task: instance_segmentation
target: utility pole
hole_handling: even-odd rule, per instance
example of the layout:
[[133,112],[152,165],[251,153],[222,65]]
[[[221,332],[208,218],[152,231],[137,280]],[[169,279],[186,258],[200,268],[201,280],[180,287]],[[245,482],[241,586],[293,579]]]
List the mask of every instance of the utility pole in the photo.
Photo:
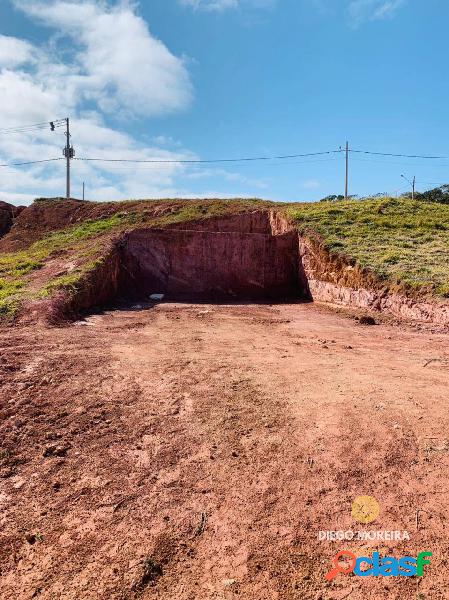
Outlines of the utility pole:
[[401,177],[407,181],[412,187],[412,201],[414,201],[415,197],[416,180],[416,176],[413,176],[412,182],[406,177],[402,174],[401,173]]
[[75,156],[75,152],[73,146],[70,145],[70,125],[69,118],[65,118],[66,124],[66,145],[63,150],[63,154],[66,159],[66,199],[70,200],[71,191],[70,190],[71,186],[70,171],[70,163],[71,159]]
[[83,180],[82,189],[82,198],[84,202],[85,199],[85,183]]
[[346,161],[345,180],[345,201],[349,200],[348,199],[348,186],[349,166],[349,144],[347,140],[346,145],[346,156],[345,163]]

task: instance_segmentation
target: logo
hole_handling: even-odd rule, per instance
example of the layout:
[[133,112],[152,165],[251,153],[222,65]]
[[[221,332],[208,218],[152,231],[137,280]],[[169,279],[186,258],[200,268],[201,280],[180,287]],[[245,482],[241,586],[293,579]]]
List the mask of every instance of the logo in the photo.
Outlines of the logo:
[[326,579],[329,581],[333,580],[338,574],[348,574],[352,572],[357,576],[364,577],[372,576],[376,577],[383,576],[391,576],[396,577],[400,576],[409,577],[415,576],[422,577],[424,573],[424,565],[430,565],[429,557],[432,557],[432,552],[420,552],[416,558],[409,556],[405,556],[399,559],[394,557],[388,556],[381,558],[379,552],[373,552],[372,557],[358,557],[353,553],[346,550],[342,550],[336,554],[333,560],[334,568],[326,574]]
[[[389,556],[381,557],[379,552],[373,552],[371,556],[359,556],[348,550],[341,550],[333,557],[333,567],[326,575],[326,580],[331,581],[340,574],[347,575],[351,573],[360,577],[414,577],[412,576],[423,577],[425,565],[430,565],[431,552],[420,552],[416,558],[412,556],[404,556],[400,558]],[[318,539],[331,541],[336,540],[357,541],[378,540],[410,540],[408,532],[392,531],[362,531],[356,532],[349,530],[347,531],[320,531]],[[358,496],[352,503],[351,514],[353,519],[363,524],[373,523],[380,515],[380,505],[373,496]]]
[[[411,539],[407,531],[389,530],[371,530],[363,529],[357,530],[350,529],[346,530],[322,530],[318,532],[318,541],[377,541],[381,542],[390,541],[407,541]],[[380,506],[378,501],[372,496],[363,495],[356,497],[352,504],[351,513],[354,520],[362,524],[368,524],[373,522],[379,517],[380,511]]]
[[351,513],[353,518],[357,521],[361,523],[367,524],[372,522],[376,520],[380,513],[380,506],[378,502],[374,497],[368,496],[358,496],[354,501],[352,505],[352,509]]

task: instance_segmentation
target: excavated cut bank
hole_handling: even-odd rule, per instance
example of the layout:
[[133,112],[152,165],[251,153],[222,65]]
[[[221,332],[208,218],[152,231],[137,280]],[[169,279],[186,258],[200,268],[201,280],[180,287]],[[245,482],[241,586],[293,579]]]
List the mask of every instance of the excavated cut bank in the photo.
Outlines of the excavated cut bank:
[[213,301],[266,299],[280,301],[298,298],[311,299],[300,257],[298,233],[273,211],[255,211],[228,217],[211,218],[201,221],[178,224],[165,229],[136,229],[126,234],[119,243],[118,251],[121,268],[121,280],[119,284],[119,295],[135,299],[144,299],[155,293],[159,293],[173,300]]

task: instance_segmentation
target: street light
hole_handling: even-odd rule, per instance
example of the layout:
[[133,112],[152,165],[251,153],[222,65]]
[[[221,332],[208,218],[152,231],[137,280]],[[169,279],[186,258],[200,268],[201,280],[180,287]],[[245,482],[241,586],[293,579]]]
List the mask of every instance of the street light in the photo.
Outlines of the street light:
[[415,190],[416,178],[417,177],[413,176],[413,180],[411,181],[406,177],[402,174],[401,173],[401,177],[407,181],[412,187],[412,201],[414,200],[415,196]]

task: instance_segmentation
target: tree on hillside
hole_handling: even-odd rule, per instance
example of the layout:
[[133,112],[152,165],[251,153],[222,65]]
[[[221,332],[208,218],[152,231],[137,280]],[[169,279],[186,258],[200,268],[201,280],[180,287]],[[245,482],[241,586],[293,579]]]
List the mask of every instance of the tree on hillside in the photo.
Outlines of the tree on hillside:
[[[419,192],[415,193],[415,199],[418,200],[428,202],[433,202],[445,204],[449,204],[449,184],[445,184],[438,187],[428,190],[424,192]],[[403,196],[411,199],[411,193],[408,193]]]

